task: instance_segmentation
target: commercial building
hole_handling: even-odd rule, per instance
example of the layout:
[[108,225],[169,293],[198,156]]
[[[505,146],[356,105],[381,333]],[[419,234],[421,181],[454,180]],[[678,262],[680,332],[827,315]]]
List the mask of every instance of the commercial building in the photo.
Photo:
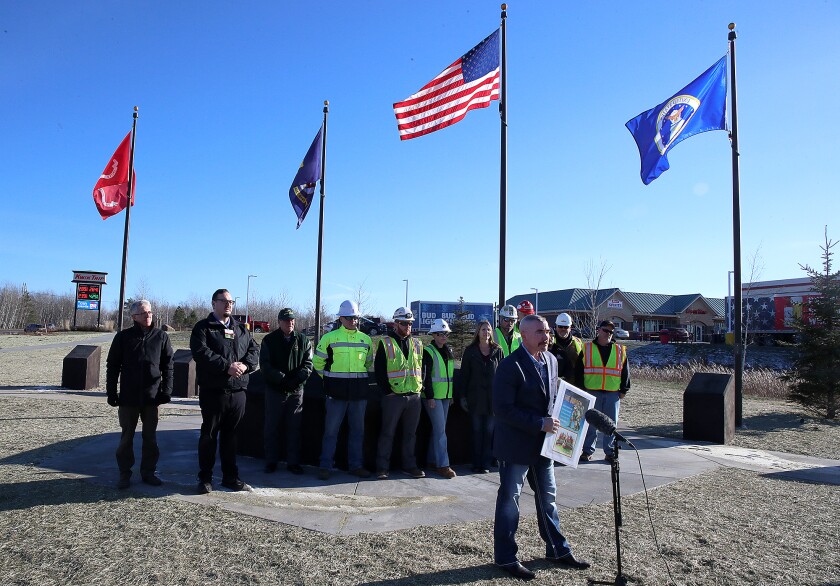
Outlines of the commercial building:
[[721,298],[708,298],[699,293],[675,295],[629,292],[614,288],[598,290],[576,288],[512,296],[507,302],[515,306],[526,299],[535,305],[539,314],[547,318],[551,324],[559,313],[569,313],[581,328],[584,336],[591,335],[592,322],[607,319],[613,321],[616,325],[631,332],[631,337],[645,339],[655,336],[662,329],[680,327],[688,330],[690,339],[696,341],[710,341],[711,335],[725,332],[725,301]]

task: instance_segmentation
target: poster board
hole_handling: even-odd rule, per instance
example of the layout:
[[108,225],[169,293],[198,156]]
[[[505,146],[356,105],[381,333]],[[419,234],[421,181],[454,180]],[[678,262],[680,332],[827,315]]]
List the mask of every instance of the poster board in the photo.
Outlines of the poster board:
[[585,413],[590,409],[594,408],[595,400],[594,396],[560,379],[555,400],[552,409],[551,416],[560,421],[560,429],[555,433],[546,435],[542,448],[541,455],[565,465],[577,468],[584,441],[589,425],[585,419]]

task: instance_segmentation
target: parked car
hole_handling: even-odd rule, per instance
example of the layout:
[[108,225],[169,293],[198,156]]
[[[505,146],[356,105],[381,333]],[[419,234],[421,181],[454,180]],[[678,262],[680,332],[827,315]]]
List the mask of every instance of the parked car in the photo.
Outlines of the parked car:
[[38,332],[52,332],[57,331],[57,327],[54,323],[42,324],[31,323],[26,325],[23,331],[29,333]]
[[[247,326],[252,332],[256,333],[269,332],[270,330],[270,322],[266,321],[255,320],[252,315],[248,315],[248,321]],[[231,315],[235,320],[241,323],[246,323],[245,315]]]
[[613,336],[618,339],[627,339],[631,336],[627,330],[621,328],[615,327],[613,332]]
[[689,342],[689,336],[688,332],[685,328],[675,327],[660,329],[660,338],[663,336],[667,336],[671,342]]
[[368,318],[363,316],[359,318],[358,329],[369,336],[377,336],[386,332],[386,325],[382,322],[380,318]]

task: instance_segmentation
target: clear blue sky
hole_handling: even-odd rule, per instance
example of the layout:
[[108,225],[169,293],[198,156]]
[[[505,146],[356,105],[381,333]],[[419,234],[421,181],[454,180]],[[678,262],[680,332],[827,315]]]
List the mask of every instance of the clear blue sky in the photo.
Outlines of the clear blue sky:
[[[500,25],[498,1],[360,2],[46,2],[0,3],[0,196],[3,200],[0,283],[27,283],[30,289],[72,293],[71,269],[107,270],[106,305],[117,303],[124,215],[101,221],[92,201],[92,187],[130,125],[132,106],[140,106],[136,148],[137,204],[132,210],[127,292],[130,297],[142,281],[155,297],[175,302],[225,287],[244,299],[248,273],[253,296],[286,296],[301,309],[314,303],[318,204],[298,231],[288,196],[289,184],[320,124],[323,99],[330,101],[322,300],[332,312],[363,280],[372,297],[369,309],[388,314],[404,302],[406,278],[411,299],[493,301],[498,292],[499,126],[496,102],[446,129],[405,143],[399,140],[391,104],[408,96]],[[709,132],[684,141],[669,154],[671,169],[647,187],[640,182],[638,152],[624,122],[669,97],[726,53],[727,23],[736,21],[741,164],[742,239],[745,281],[756,249],[762,261],[761,280],[802,277],[798,262],[817,264],[825,223],[834,239],[840,239],[838,123],[832,105],[840,94],[840,2],[725,2],[716,0],[678,6],[670,2],[510,2],[508,13],[508,220],[507,295],[585,286],[584,265],[590,260],[612,266],[601,285],[639,292],[725,296],[732,260],[730,147],[726,132]]]

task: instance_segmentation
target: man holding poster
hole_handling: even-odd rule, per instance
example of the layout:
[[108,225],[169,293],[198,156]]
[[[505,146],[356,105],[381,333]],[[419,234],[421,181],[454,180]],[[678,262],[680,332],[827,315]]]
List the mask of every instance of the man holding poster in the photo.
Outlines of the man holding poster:
[[515,535],[519,519],[519,499],[525,478],[534,492],[540,534],[546,545],[546,558],[560,566],[575,569],[587,569],[591,564],[574,557],[568,542],[561,532],[556,501],[556,486],[553,461],[541,455],[545,436],[560,430],[560,421],[549,414],[558,386],[558,366],[556,358],[548,351],[550,328],[545,319],[537,315],[523,317],[520,327],[523,344],[501,362],[496,372],[493,388],[493,407],[496,417],[494,444],[494,454],[500,461],[499,473],[500,483],[496,504],[494,534],[494,560],[496,565],[515,577],[527,580],[534,578],[535,574],[521,564],[517,558]]

